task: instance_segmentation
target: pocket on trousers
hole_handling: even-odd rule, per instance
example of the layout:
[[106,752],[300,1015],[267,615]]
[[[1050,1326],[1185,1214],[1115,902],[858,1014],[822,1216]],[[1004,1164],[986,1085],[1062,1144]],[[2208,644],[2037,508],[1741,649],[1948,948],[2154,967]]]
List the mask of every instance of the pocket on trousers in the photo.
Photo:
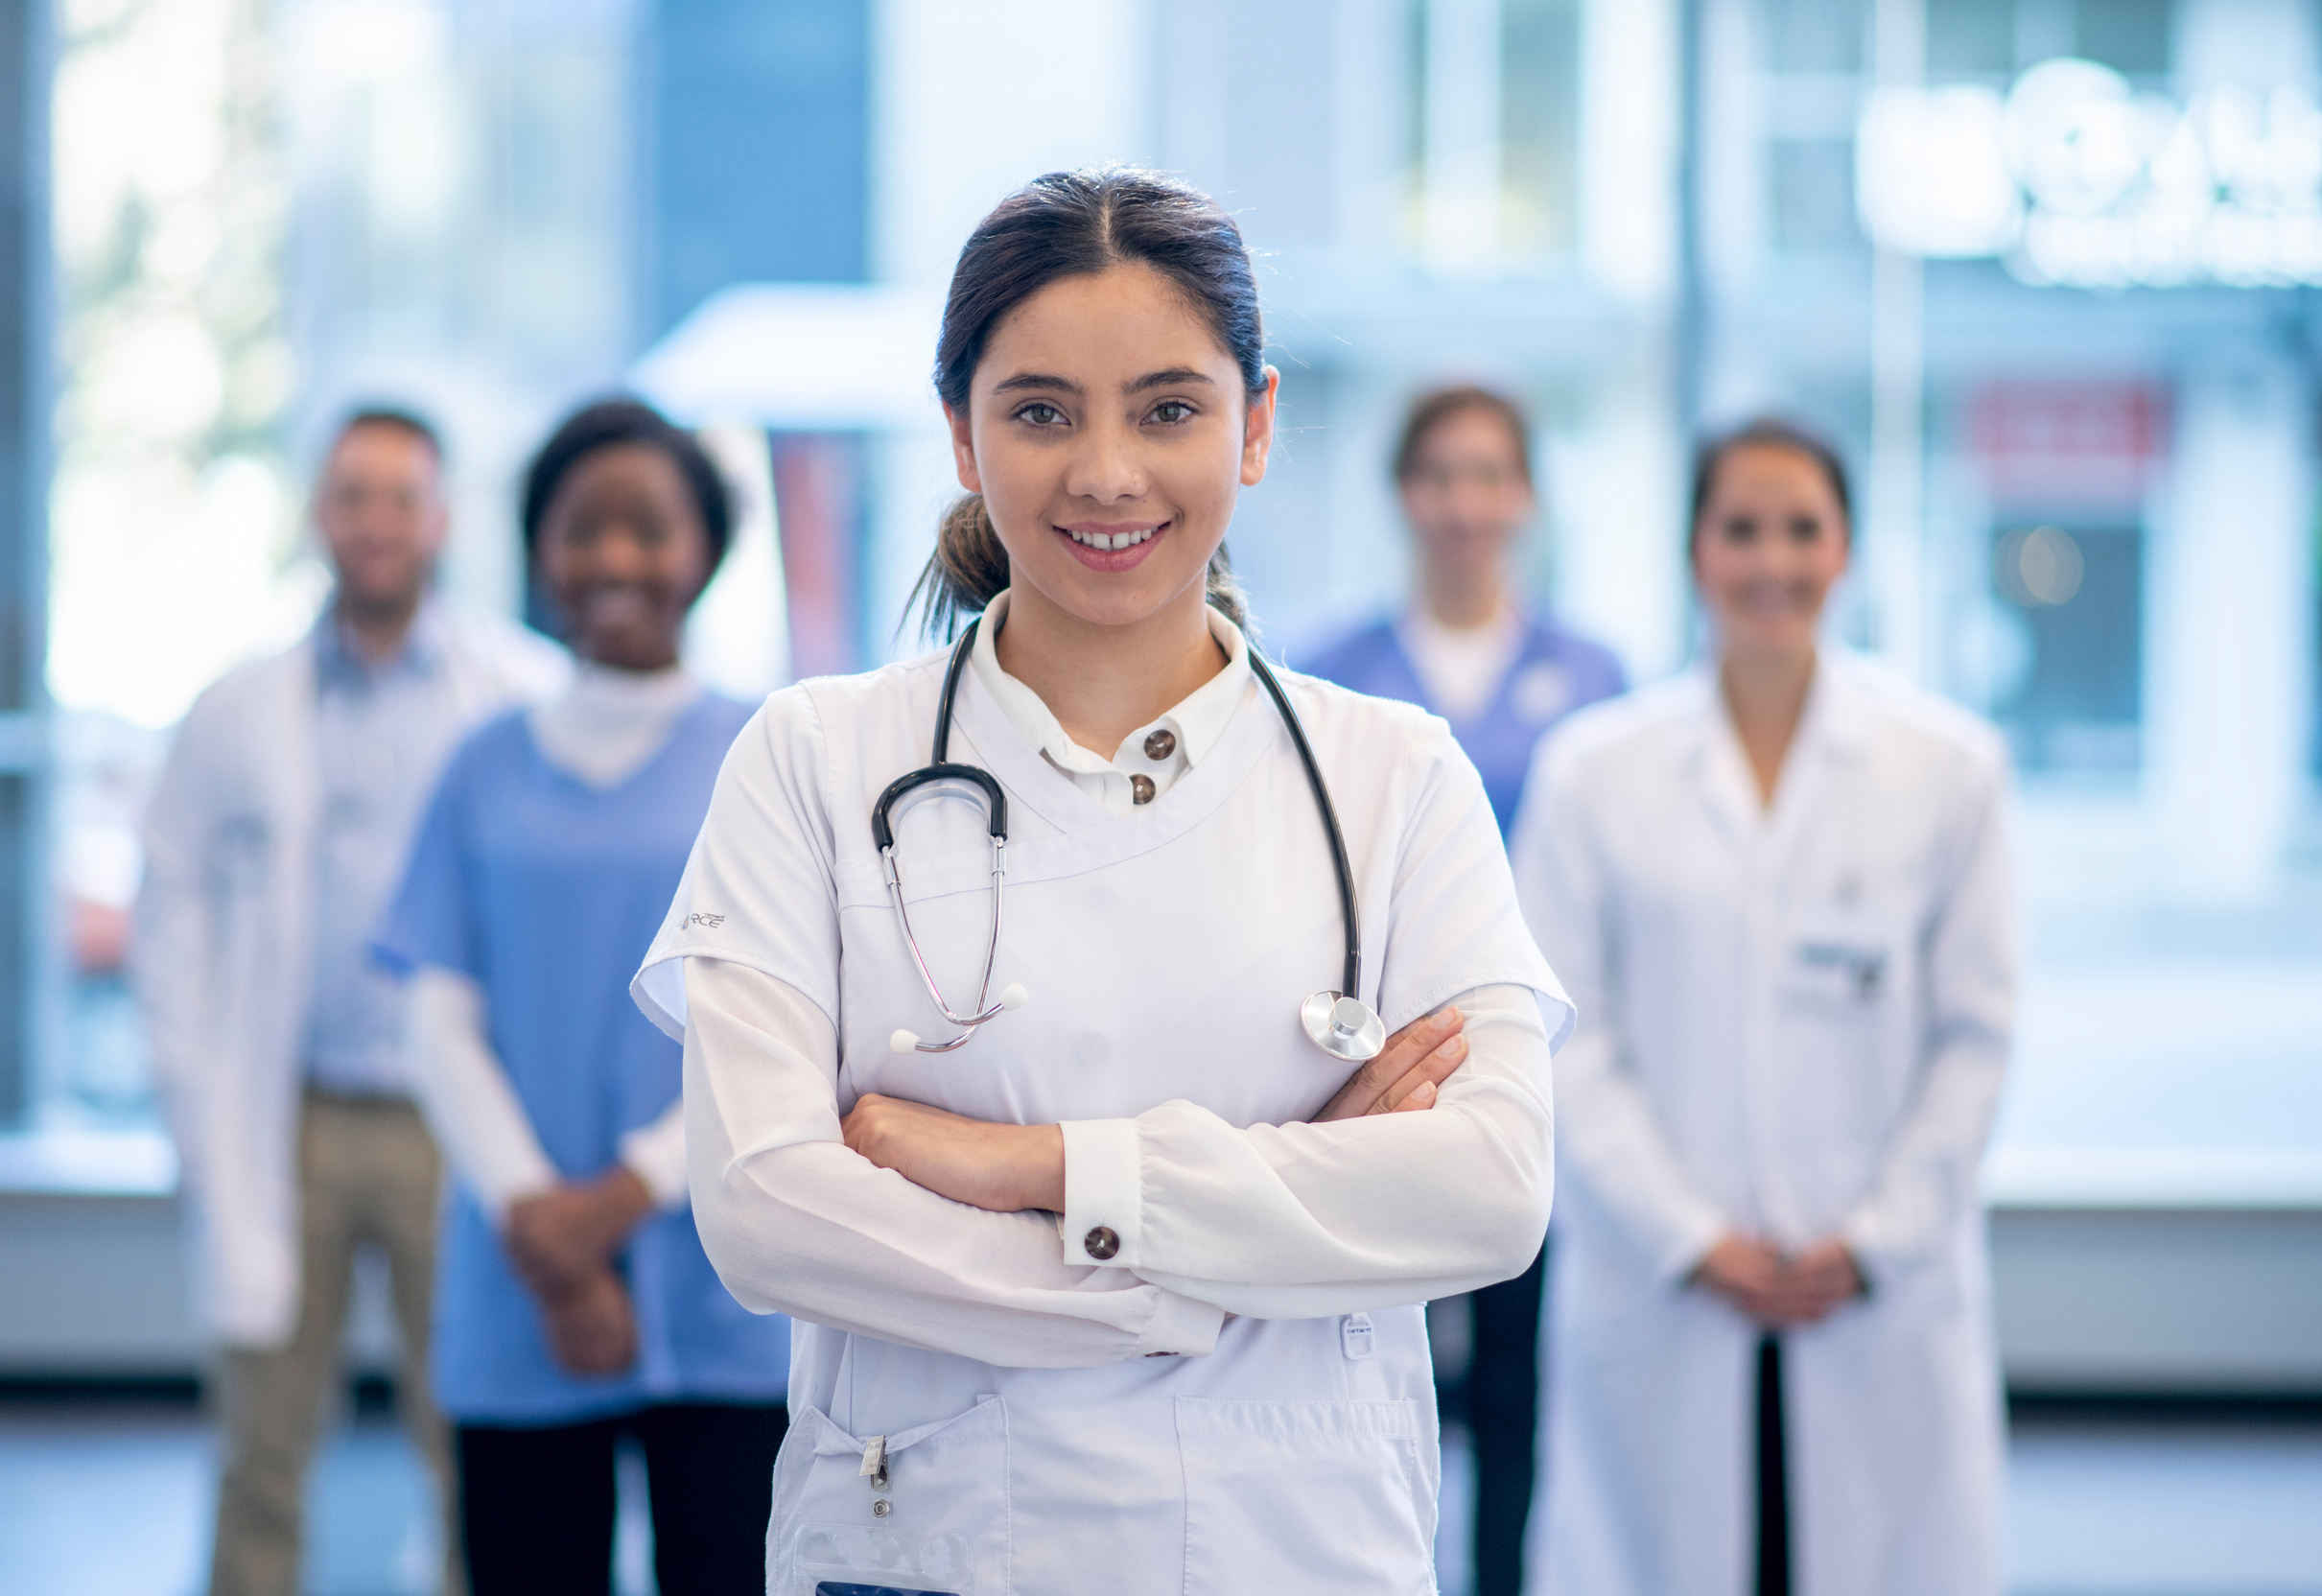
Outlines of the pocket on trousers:
[[1428,1438],[1414,1401],[1268,1401],[1185,1397],[1175,1402],[1186,1503],[1186,1591],[1211,1593],[1302,1591],[1416,1596],[1433,1590],[1434,1467],[1420,1455]]
[[790,1431],[777,1467],[767,1586],[782,1596],[811,1596],[821,1584],[923,1591],[945,1596],[1006,1596],[1010,1543],[1009,1456],[1005,1407],[997,1396],[986,1396],[960,1415],[886,1437],[887,1477],[884,1486],[860,1471],[868,1437],[852,1436],[811,1404],[793,1407]]

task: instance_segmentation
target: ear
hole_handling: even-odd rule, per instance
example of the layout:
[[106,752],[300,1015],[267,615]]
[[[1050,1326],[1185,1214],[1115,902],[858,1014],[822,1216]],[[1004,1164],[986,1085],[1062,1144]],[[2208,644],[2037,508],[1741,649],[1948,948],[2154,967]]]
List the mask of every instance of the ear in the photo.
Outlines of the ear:
[[1278,369],[1269,365],[1264,368],[1265,387],[1261,395],[1250,403],[1246,416],[1240,481],[1243,486],[1254,486],[1262,481],[1266,471],[1275,435],[1279,377]]
[[957,479],[961,486],[969,492],[982,492],[982,486],[975,460],[970,419],[965,406],[955,411],[951,405],[945,403],[942,408],[950,435]]

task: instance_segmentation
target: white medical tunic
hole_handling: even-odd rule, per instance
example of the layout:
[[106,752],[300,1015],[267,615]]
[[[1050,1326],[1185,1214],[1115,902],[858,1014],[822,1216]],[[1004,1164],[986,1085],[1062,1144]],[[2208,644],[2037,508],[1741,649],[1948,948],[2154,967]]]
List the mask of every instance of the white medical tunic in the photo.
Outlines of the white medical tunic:
[[[1430,1591],[1438,1446],[1421,1303],[1515,1275],[1544,1232],[1551,1182],[1549,1055],[1573,1015],[1525,927],[1482,784],[1439,719],[1301,677],[1285,676],[1342,819],[1363,915],[1363,989],[1391,1029],[1459,998],[1473,1049],[1431,1111],[1309,1125],[1349,1071],[1311,1045],[1296,1016],[1303,997],[1340,982],[1342,923],[1327,839],[1295,748],[1270,698],[1250,693],[1202,758],[1153,801],[1118,815],[1029,746],[974,670],[962,681],[950,756],[992,770],[1008,796],[1006,916],[993,989],[1021,981],[1032,998],[950,1054],[893,1054],[893,1030],[950,1036],[918,978],[887,896],[868,823],[880,789],[926,761],[946,659],[940,654],[859,677],[810,681],[773,696],[730,755],[682,889],[635,985],[646,1011],[685,1036],[687,1125],[696,1222],[727,1285],[748,1305],[795,1315],[791,1432],[776,1472],[768,1589],[810,1593],[822,1582],[959,1593]],[[1065,1125],[1067,1213],[990,1213],[931,1194],[845,1148],[839,1119],[864,1092],[881,1092],[987,1120]],[[976,993],[991,918],[989,848],[979,809],[943,801],[911,811],[897,847],[918,941],[955,1007]]]

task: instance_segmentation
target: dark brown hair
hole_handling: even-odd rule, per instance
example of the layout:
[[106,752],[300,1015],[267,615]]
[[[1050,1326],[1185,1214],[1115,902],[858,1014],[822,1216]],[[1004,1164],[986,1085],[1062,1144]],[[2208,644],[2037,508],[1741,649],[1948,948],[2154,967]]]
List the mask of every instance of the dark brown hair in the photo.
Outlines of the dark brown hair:
[[[1130,263],[1151,267],[1172,281],[1235,362],[1252,400],[1264,393],[1263,327],[1251,260],[1235,223],[1210,198],[1151,171],[1114,165],[1041,176],[1001,201],[973,230],[959,255],[947,299],[933,374],[937,394],[956,411],[967,404],[973,375],[992,333],[1011,312],[1052,282]],[[965,617],[981,611],[1010,581],[1009,560],[979,493],[955,502],[939,522],[935,551],[910,596],[925,633],[950,639]],[[1208,600],[1237,622],[1247,622],[1247,607],[1222,543],[1208,563]]]
[[1418,452],[1429,433],[1455,414],[1471,410],[1489,412],[1506,426],[1513,445],[1523,479],[1528,486],[1534,482],[1530,419],[1516,400],[1499,391],[1473,385],[1459,385],[1431,390],[1415,399],[1408,412],[1393,457],[1393,477],[1398,486],[1408,481],[1416,468]]
[[393,404],[369,404],[356,409],[344,416],[333,434],[333,448],[360,428],[382,427],[401,432],[424,445],[440,466],[445,460],[444,445],[438,430],[416,411]]
[[1763,416],[1705,439],[1697,449],[1692,483],[1687,546],[1690,552],[1698,539],[1700,519],[1715,484],[1716,473],[1728,456],[1742,449],[1757,447],[1785,449],[1804,456],[1822,471],[1841,513],[1847,538],[1851,541],[1854,525],[1847,469],[1836,448],[1817,432],[1778,417]]

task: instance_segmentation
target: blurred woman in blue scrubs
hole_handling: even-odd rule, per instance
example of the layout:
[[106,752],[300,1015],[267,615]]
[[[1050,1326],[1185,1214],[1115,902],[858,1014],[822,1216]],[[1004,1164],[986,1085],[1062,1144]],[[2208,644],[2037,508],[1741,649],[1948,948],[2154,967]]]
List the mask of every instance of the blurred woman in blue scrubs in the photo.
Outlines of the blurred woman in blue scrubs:
[[[1537,511],[1528,420],[1514,400],[1487,388],[1466,386],[1437,389],[1413,404],[1394,457],[1394,476],[1413,539],[1418,594],[1402,617],[1372,623],[1303,665],[1311,673],[1364,692],[1416,703],[1442,716],[1480,773],[1504,837],[1513,820],[1536,743],[1565,714],[1624,691],[1622,667],[1607,649],[1524,611],[1509,578],[1510,551]],[[1472,1350],[1463,1393],[1477,1468],[1474,1565],[1478,1596],[1515,1596],[1523,1587],[1523,1542],[1534,1486],[1543,1263],[1537,1258],[1523,1276],[1470,1295]]]
[[455,755],[434,799],[377,950],[413,980],[414,1071],[426,1114],[457,1175],[439,1256],[434,1378],[456,1431],[467,1562],[474,1593],[608,1590],[614,1532],[616,1444],[626,1435],[642,1444],[650,1482],[657,1575],[663,1596],[760,1588],[774,1459],[786,1424],[787,1322],[750,1314],[727,1294],[701,1249],[688,1201],[678,1049],[635,1010],[625,990],[675,891],[723,758],[752,710],[707,692],[677,664],[684,621],[726,550],[732,516],[724,486],[699,445],[645,405],[616,400],[586,407],[559,427],[529,469],[522,512],[527,547],[582,667],[565,696],[484,725]]

